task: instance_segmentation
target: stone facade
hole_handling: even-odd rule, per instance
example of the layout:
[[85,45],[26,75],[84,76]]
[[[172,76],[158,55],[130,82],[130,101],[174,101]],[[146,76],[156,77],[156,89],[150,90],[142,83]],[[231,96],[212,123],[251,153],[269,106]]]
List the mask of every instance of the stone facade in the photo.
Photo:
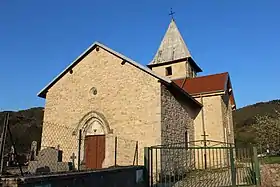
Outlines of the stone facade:
[[223,142],[224,140],[223,122],[222,103],[221,105],[222,99],[220,95],[215,95],[217,96],[197,97],[196,100],[203,104],[203,107],[198,116],[195,120],[195,140],[203,140],[203,125],[204,123],[205,134],[207,135],[207,139],[210,140],[220,141]]
[[[63,161],[68,161],[72,153],[67,148],[74,145],[77,147],[78,140],[78,135],[72,133],[75,129],[84,127],[87,125],[83,119],[89,113],[96,113],[99,117],[101,114],[104,121],[109,124],[110,132],[105,127],[106,141],[106,157],[104,162],[104,166],[109,166],[114,164],[114,156],[112,156],[114,149],[114,137],[117,136],[127,140],[139,140],[139,164],[143,164],[143,147],[161,143],[160,130],[161,115],[160,84],[157,79],[151,76],[128,63],[122,64],[122,60],[99,47],[99,51],[93,50],[80,62],[72,69],[72,74],[68,73],[61,78],[58,82],[49,89],[46,98],[45,110],[42,137],[42,147],[52,146],[57,147],[57,144],[64,152]],[[133,158],[121,160],[118,156],[120,163],[124,164],[126,163],[131,165]],[[129,149],[132,156],[135,151],[134,146]],[[92,88],[96,89],[97,94],[93,95]],[[60,128],[61,125],[66,128]]]
[[[48,90],[46,99],[42,137],[42,147],[59,147],[63,152],[63,161],[67,162],[71,161],[72,154],[78,155],[78,133],[81,128],[83,140],[86,135],[105,135],[105,159],[103,163],[103,167],[114,166],[115,137],[118,137],[117,148],[117,165],[132,165],[134,161],[136,141],[138,141],[138,163],[143,165],[144,151],[144,147],[167,143],[184,142],[186,128],[188,129],[190,137],[193,138],[193,120],[195,117],[195,112],[191,110],[195,103],[189,99],[185,100],[187,96],[177,91],[171,90],[157,79],[129,63],[124,63],[122,59],[100,47],[98,51],[95,49],[91,51],[77,64]],[[84,160],[84,146],[82,140],[81,153],[81,160]],[[192,105],[186,102],[192,102]]]
[[[232,116],[232,111],[228,95],[212,94],[214,95],[209,95],[195,98],[203,105],[203,107],[194,122],[196,146],[204,146],[203,139],[204,130],[205,130],[206,140],[208,141],[205,146],[214,146],[218,147],[225,146],[230,146],[225,143],[234,143],[234,136]],[[223,149],[218,152],[213,152],[206,150],[206,162],[211,163],[212,167],[221,167],[221,165],[229,165],[229,152]],[[200,160],[204,160],[203,155],[202,154],[195,156]],[[203,164],[195,166],[199,168],[203,167]],[[215,163],[219,163],[219,165],[213,164]]]
[[[214,94],[210,95],[198,97],[195,97],[197,101],[204,105],[202,109],[199,113],[198,116],[195,120],[195,140],[203,140],[203,129],[205,129],[205,134],[207,135],[207,139],[217,141],[230,143],[234,143],[233,118],[232,120],[232,110],[228,94]],[[204,126],[206,128],[203,128],[203,124]]]

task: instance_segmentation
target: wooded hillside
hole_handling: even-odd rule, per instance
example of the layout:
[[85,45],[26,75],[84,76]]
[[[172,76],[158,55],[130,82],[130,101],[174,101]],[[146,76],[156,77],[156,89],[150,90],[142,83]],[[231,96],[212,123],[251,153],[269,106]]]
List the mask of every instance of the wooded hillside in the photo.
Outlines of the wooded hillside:
[[[35,107],[37,108],[32,108],[25,110],[14,112],[13,111],[9,112],[10,117],[9,118],[9,122],[12,134],[13,139],[16,144],[16,147],[19,153],[28,153],[30,150],[31,145],[32,141],[37,141],[39,146],[40,144],[42,127],[43,115],[43,108],[41,107]],[[6,112],[0,112],[0,123],[1,131],[0,131],[2,134],[2,128],[4,124],[4,120]],[[10,138],[9,133],[7,133],[6,144],[7,144],[6,149],[7,147],[6,151],[10,149],[11,145],[11,141]]]
[[[268,129],[263,129],[264,131],[269,130],[270,125],[274,125],[280,121],[279,117],[280,107],[280,100],[272,100],[274,101],[255,103],[257,104],[247,106],[239,109],[234,112],[233,115],[234,120],[235,132],[236,143],[242,144],[251,143],[257,143],[258,135],[256,131],[256,126],[260,125],[260,120],[257,119],[263,118],[270,119],[265,121],[269,124],[265,124]],[[279,137],[277,138],[280,138],[280,134]],[[263,123],[262,126],[264,126]],[[272,133],[271,136],[273,136]]]
[[[256,104],[244,107],[237,110],[233,113],[235,130],[236,143],[241,144],[252,143],[256,143],[256,134],[254,126],[259,122],[256,119],[257,116],[267,116],[271,119],[280,121],[277,115],[277,111],[280,111],[280,100],[273,100],[273,101],[257,103]],[[43,108],[38,107],[37,108],[33,108],[16,112],[10,112],[10,118],[9,123],[11,126],[11,130],[19,152],[23,153],[27,153],[30,149],[31,142],[35,140],[39,143],[37,144],[40,145],[41,134],[42,128],[43,112]],[[4,121],[4,112],[0,112],[0,124],[2,128]],[[10,141],[7,141],[9,147],[11,146]]]

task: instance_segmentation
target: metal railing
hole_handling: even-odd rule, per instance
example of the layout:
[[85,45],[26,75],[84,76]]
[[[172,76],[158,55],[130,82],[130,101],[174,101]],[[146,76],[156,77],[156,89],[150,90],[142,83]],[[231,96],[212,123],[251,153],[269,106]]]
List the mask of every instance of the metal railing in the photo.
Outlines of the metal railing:
[[228,186],[251,185],[256,185],[259,181],[259,171],[258,162],[256,154],[256,149],[251,147],[243,148],[238,148],[233,145],[214,141],[208,141],[207,146],[196,146],[194,142],[181,143],[175,144],[154,146],[145,148],[145,164],[147,171],[147,182],[148,186],[174,186],[178,187],[183,186]]

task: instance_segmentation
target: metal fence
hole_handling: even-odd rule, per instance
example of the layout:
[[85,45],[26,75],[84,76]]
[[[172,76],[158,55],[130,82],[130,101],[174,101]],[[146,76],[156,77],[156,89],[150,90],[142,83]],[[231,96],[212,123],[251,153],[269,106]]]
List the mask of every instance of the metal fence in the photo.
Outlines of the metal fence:
[[271,139],[274,140],[272,144],[271,141],[256,142],[250,143],[252,142],[243,142],[239,140],[238,141],[238,145],[235,146],[239,147],[256,147],[257,151],[257,156],[259,161],[261,165],[266,164],[280,164],[280,142],[275,140],[280,139],[280,135],[271,134]]
[[107,135],[84,135],[81,129],[75,134],[76,129],[59,124],[44,122],[43,129],[41,125],[37,127],[35,135],[29,132],[19,124],[15,125],[11,125],[9,122],[9,116],[7,115],[5,119],[3,127],[1,130],[1,144],[0,148],[1,168],[1,175],[19,175],[23,176],[64,172],[91,170],[110,167],[138,165],[138,141],[127,139],[113,134]]
[[260,180],[259,173],[259,167],[256,153],[256,149],[251,147],[241,148],[234,147],[234,145],[228,144],[222,144],[212,141],[207,141],[212,145],[204,146],[196,146],[196,142],[192,142],[155,146],[149,147],[145,149],[145,166],[147,170],[147,186],[172,186],[176,187],[185,186],[195,187],[210,186],[208,187],[217,186],[231,186],[254,185],[259,184]]

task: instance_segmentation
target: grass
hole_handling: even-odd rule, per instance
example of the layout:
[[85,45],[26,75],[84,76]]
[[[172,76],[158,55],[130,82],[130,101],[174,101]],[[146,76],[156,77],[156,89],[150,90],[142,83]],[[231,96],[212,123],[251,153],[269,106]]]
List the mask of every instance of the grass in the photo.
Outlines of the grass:
[[279,164],[280,162],[280,156],[270,156],[266,157],[260,158],[259,157],[260,163],[265,164]]

